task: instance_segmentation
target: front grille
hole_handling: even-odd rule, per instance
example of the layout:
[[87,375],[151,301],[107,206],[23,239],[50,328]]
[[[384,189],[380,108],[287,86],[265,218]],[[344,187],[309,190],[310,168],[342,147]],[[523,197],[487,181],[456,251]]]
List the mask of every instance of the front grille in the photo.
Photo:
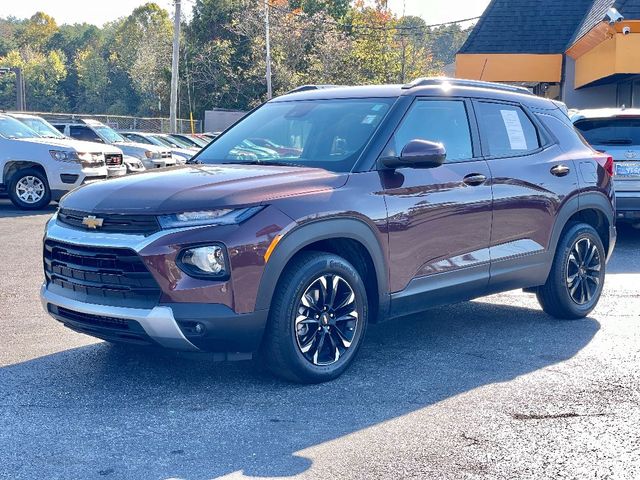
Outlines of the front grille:
[[163,151],[162,154],[162,158],[171,158],[172,156],[171,152],[167,151]]
[[83,225],[83,220],[90,216],[94,216],[103,220],[102,226],[96,228],[101,231],[119,233],[135,234],[150,235],[159,231],[160,227],[156,217],[152,215],[134,215],[112,214],[95,214],[65,209],[61,209],[58,213],[58,220],[62,223],[78,229],[87,230],[87,226]]
[[99,327],[121,330],[129,330],[129,321],[124,319],[88,314],[74,311],[61,307],[49,304],[49,312],[61,317],[66,320],[69,320],[80,323],[84,323]]
[[71,297],[82,295],[85,300],[90,300],[94,303],[109,303],[115,301],[127,300],[133,306],[141,303],[154,304],[158,302],[161,292],[160,288],[140,257],[132,249],[77,246],[46,239],[44,246],[44,258],[45,276],[48,282],[70,293]]
[[63,322],[66,326],[76,331],[112,341],[131,343],[142,345],[152,345],[154,343],[139,323],[133,320],[126,320],[117,318],[83,313],[71,310],[51,304],[48,304],[48,312],[59,321]]
[[123,164],[123,156],[120,154],[105,154],[105,162],[107,166],[119,166]]

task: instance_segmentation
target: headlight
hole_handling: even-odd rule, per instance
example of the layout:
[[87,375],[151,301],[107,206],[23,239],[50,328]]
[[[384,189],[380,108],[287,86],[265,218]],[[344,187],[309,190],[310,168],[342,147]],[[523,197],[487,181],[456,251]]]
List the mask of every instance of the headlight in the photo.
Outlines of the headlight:
[[81,161],[76,151],[51,150],[49,152],[54,160],[66,162],[76,162]]
[[236,209],[223,209],[207,211],[201,211],[187,212],[176,214],[164,215],[158,216],[158,221],[163,229],[178,228],[194,226],[215,225],[229,225],[238,224],[254,215],[264,207],[261,206]]
[[145,153],[146,158],[151,159],[158,159],[162,158],[161,153],[159,152],[154,152],[146,150]]
[[185,249],[179,255],[177,261],[178,266],[186,273],[193,277],[222,278],[228,276],[228,269],[226,256],[224,247],[220,244],[214,244],[212,245],[202,246]]

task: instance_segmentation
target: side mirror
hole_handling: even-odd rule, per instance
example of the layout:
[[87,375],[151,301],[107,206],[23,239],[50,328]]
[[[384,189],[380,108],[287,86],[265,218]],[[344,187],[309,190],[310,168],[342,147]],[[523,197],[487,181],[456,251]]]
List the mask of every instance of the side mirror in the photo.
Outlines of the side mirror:
[[446,148],[440,143],[433,142],[419,139],[414,139],[407,143],[403,149],[399,157],[387,157],[382,159],[382,162],[385,167],[394,169],[406,167],[409,168],[432,168],[437,167],[443,164],[446,158]]

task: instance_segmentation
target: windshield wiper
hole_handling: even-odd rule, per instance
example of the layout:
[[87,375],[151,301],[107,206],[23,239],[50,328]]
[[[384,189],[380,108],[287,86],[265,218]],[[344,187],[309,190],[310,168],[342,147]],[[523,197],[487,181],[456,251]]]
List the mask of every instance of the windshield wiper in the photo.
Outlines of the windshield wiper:
[[275,166],[287,166],[294,167],[307,168],[303,165],[294,163],[278,161],[274,161],[268,160],[269,161],[253,160],[237,160],[239,161],[225,162],[222,164],[229,164],[234,165],[232,164],[243,165],[252,165]]
[[599,142],[595,142],[596,144],[611,145],[630,145],[633,143],[631,139],[622,138],[619,138],[615,139],[610,139]]

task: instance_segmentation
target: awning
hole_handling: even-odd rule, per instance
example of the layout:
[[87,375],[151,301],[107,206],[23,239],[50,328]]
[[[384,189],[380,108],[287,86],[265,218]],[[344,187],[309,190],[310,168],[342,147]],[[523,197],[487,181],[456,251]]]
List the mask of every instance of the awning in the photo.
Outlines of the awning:
[[456,59],[456,78],[503,82],[538,83],[556,83],[561,82],[563,54],[457,54]]
[[[575,80],[574,85],[576,89],[584,86],[601,83],[618,78],[622,75],[640,74],[640,22],[632,21],[619,23],[613,28],[607,27],[606,32],[600,24],[572,46],[567,52],[575,61]],[[621,30],[627,26],[631,32],[625,35]]]

